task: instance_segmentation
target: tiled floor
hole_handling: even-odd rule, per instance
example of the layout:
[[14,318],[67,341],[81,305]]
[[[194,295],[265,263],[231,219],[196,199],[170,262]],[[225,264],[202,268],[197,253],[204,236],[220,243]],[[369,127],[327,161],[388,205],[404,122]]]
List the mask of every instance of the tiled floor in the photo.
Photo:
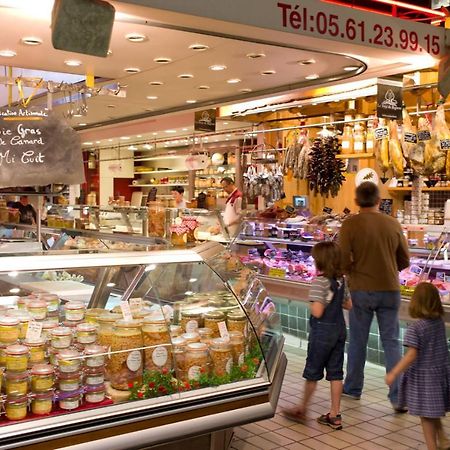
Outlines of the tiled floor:
[[[394,414],[386,397],[387,389],[384,383],[384,369],[370,364],[366,367],[364,392],[360,401],[342,398],[343,430],[335,431],[326,426],[318,424],[315,419],[320,415],[328,411],[329,403],[329,384],[325,381],[320,382],[308,414],[308,420],[305,425],[296,423],[287,419],[280,414],[281,408],[293,406],[301,398],[303,387],[303,380],[301,376],[305,359],[305,352],[301,350],[292,351],[287,346],[285,350],[288,358],[288,365],[278,407],[277,413],[273,419],[246,425],[236,429],[232,444],[232,450],[269,450],[273,449],[306,450],[310,449],[325,450],[329,449],[402,450],[426,450],[421,430],[419,418],[404,414]],[[444,421],[447,434],[450,434],[450,417]]]

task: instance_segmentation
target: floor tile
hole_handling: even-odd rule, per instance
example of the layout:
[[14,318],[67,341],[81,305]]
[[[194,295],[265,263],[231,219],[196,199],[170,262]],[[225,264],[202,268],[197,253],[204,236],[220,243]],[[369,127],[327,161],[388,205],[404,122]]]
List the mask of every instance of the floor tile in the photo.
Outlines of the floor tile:
[[261,436],[254,436],[247,439],[246,440],[247,443],[249,443],[262,450],[268,450],[279,449],[280,445],[266,439]]
[[267,440],[276,444],[278,444],[278,446],[283,446],[294,443],[294,440],[282,435],[275,432],[269,432],[261,435],[262,438]]

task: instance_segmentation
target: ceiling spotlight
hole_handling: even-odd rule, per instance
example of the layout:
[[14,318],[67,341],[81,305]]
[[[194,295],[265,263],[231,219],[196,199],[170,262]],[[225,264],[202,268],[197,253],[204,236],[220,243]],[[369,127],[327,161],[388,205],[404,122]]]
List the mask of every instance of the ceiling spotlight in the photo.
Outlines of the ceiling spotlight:
[[224,65],[213,65],[209,67],[210,70],[215,71],[221,71],[226,69],[227,67]]
[[126,148],[131,151],[135,151],[139,149],[135,146],[133,145],[131,145]]
[[319,75],[317,74],[313,74],[306,76],[305,79],[310,80],[314,80],[319,78]]
[[113,139],[108,139],[108,142],[113,142]]
[[116,286],[116,284],[112,282],[110,282],[105,285],[108,287],[112,287]]
[[172,62],[172,60],[171,58],[163,57],[159,57],[152,60],[156,63],[163,64],[167,64]]
[[145,41],[149,38],[145,35],[140,33],[130,33],[125,36],[125,38],[129,41],[135,43],[140,43]]
[[121,137],[120,138],[120,139],[124,140],[128,140],[131,138],[128,136],[123,136]]
[[189,49],[196,51],[204,51],[208,49],[209,49],[209,47],[208,45],[200,44],[193,44],[189,46]]
[[297,64],[302,65],[310,65],[316,63],[316,61],[315,60],[311,58],[312,59],[302,60],[298,61]]
[[142,135],[138,134],[140,135],[136,135],[137,138],[142,138]]
[[343,70],[348,71],[354,71],[359,69],[361,67],[355,66],[348,66],[343,68],[345,69]]
[[8,58],[14,57],[18,54],[15,51],[6,49],[4,50],[0,50],[0,56]]
[[262,71],[261,74],[262,75],[271,75],[276,74],[276,71],[274,70],[264,70],[266,71]]
[[18,288],[13,288],[9,290],[10,293],[15,294],[20,292],[20,289]]
[[183,79],[191,79],[195,77],[191,74],[185,73],[186,74],[182,74],[178,75],[178,78]]
[[131,74],[139,73],[142,70],[136,67],[127,67],[129,68],[125,68],[124,71]]
[[152,134],[153,136],[157,136],[158,133],[157,132],[153,132]]
[[113,53],[111,49],[110,48],[107,52],[107,56],[111,56]]
[[93,145],[93,142],[83,142],[82,145]]
[[156,100],[159,98],[156,96],[150,95],[146,97],[148,100]]
[[197,100],[191,99],[190,100],[186,100],[186,103],[190,104],[194,104],[198,101]]
[[198,86],[198,89],[201,90],[206,90],[210,89],[210,86],[204,85]]
[[182,131],[188,131],[188,128],[182,128]]
[[257,59],[266,57],[267,56],[263,53],[250,53],[246,55],[248,58],[253,59]]
[[171,134],[176,133],[176,130],[172,129],[167,129],[169,130],[165,130],[165,133]]
[[159,81],[153,81],[149,82],[149,85],[154,86],[160,86],[164,84],[163,82]]
[[244,89],[240,89],[239,92],[243,93],[247,93],[252,92],[252,89],[248,88],[242,88]]
[[81,65],[82,63],[81,61],[77,60],[66,60],[65,59],[64,64],[71,67],[76,67]]
[[116,108],[116,105],[112,104],[107,105],[108,108]]
[[236,78],[232,78],[234,79],[228,79],[227,82],[229,84],[236,84],[242,81],[240,80],[242,79]]
[[88,124],[86,123],[79,123],[78,126],[85,126]]
[[26,45],[35,46],[42,44],[42,39],[37,37],[25,37],[21,39],[21,42]]
[[230,123],[226,122],[223,122],[223,125],[228,125]]
[[98,140],[94,142],[97,144],[100,144],[102,142]]

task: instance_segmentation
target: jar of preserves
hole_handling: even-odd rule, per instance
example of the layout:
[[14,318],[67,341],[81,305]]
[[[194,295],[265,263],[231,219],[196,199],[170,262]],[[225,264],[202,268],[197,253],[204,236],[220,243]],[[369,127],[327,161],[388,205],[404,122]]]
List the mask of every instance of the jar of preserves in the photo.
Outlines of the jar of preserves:
[[47,314],[47,305],[45,301],[38,299],[34,300],[32,300],[28,302],[27,309],[30,314],[34,320],[43,320],[46,318]]
[[69,348],[72,343],[72,336],[73,338],[72,330],[68,327],[58,327],[51,330],[51,346],[56,349],[62,349]]
[[58,375],[58,384],[60,391],[69,392],[77,390],[81,387],[82,377],[81,371],[77,371],[73,372],[60,372]]
[[191,343],[186,345],[185,366],[188,380],[197,380],[202,373],[209,373],[209,364],[208,347],[205,343]]
[[185,333],[190,333],[195,332],[198,328],[202,327],[202,317],[201,313],[197,312],[188,311],[184,310],[186,311],[181,311],[181,317],[180,324],[182,328]]
[[31,390],[35,393],[48,391],[54,387],[54,369],[52,365],[46,364],[37,364],[33,366],[30,372],[31,378]]
[[187,240],[187,234],[188,230],[185,226],[181,225],[172,225],[171,227],[170,225],[171,241],[172,245],[175,246],[181,247],[186,246]]
[[33,396],[31,402],[31,410],[33,414],[38,415],[47,415],[51,413],[53,406],[54,395],[54,391],[50,389],[50,391],[39,393]]
[[185,333],[180,336],[181,337],[187,342],[185,343],[193,343],[200,342],[200,336],[197,332],[194,332],[190,333]]
[[[142,353],[143,341],[141,326],[141,322],[133,320],[133,321],[119,320],[115,322],[111,345],[111,356],[109,370],[110,383],[113,388],[120,390],[128,390],[129,383],[142,382],[143,368],[143,357]],[[124,352],[121,350],[130,350]]]
[[46,302],[47,307],[47,311],[50,312],[59,311],[59,307],[60,303],[59,297],[55,294],[45,294],[40,297],[41,300]]
[[[20,310],[27,310],[27,306],[30,299],[27,295],[26,297],[19,297],[16,302],[17,308]],[[33,299],[35,298],[34,296]]]
[[213,337],[215,338],[220,337],[219,324],[221,322],[225,322],[225,315],[223,312],[219,311],[211,311],[204,314],[204,326],[211,329],[213,333]]
[[15,343],[19,339],[20,333],[20,320],[15,317],[4,316],[0,318],[0,344],[10,344]]
[[85,315],[85,320],[87,323],[98,324],[98,319],[101,315],[105,314],[105,310],[101,308],[90,308],[92,309],[87,309]]
[[247,334],[247,327],[248,321],[247,317],[243,311],[234,311],[227,314],[227,327],[229,332],[238,331],[242,333],[246,338]]
[[24,345],[28,347],[29,351],[29,359],[28,363],[29,367],[31,367],[36,364],[43,364],[46,360],[46,356],[45,341],[41,339],[33,342],[26,340],[24,341]]
[[29,357],[29,351],[28,347],[20,344],[17,344],[6,347],[5,351],[6,357],[6,368],[8,371],[19,372],[23,372],[27,370]]
[[58,323],[55,323],[51,321],[48,321],[48,316],[46,320],[42,323],[42,327],[41,338],[45,341],[43,342],[51,341],[51,331],[58,327]]
[[[99,316],[98,319],[99,327],[97,331],[97,338],[98,344],[104,346],[108,352],[111,348],[112,341],[113,335],[114,323],[122,317],[120,314],[109,313],[105,313]],[[105,367],[105,379],[109,381],[109,376],[111,360],[107,357]]]
[[18,395],[22,396],[27,395],[29,387],[29,376],[28,372],[10,372],[6,371],[5,374],[5,391],[7,395]]
[[58,392],[59,407],[64,410],[72,410],[76,409],[81,405],[82,397],[82,391],[80,390],[69,392]]
[[75,322],[84,320],[86,308],[85,304],[80,302],[69,302],[64,305],[65,316],[65,320]]
[[182,337],[172,338],[172,348],[175,366],[176,375],[179,380],[186,380],[186,364],[185,359],[186,347],[187,343]]
[[227,374],[230,374],[233,366],[233,358],[232,347],[231,342],[227,339],[220,338],[216,338],[211,341],[210,348],[210,354],[211,358],[212,370],[213,374],[217,376],[223,376]]
[[203,327],[205,328],[200,328],[197,330],[199,335],[200,335],[200,342],[202,342],[208,344],[209,344],[210,340],[214,337],[213,334],[213,330],[212,330],[209,328]]
[[244,335],[239,331],[233,331],[229,333],[231,346],[232,346],[233,360],[234,365],[240,365],[244,364],[245,350]]
[[97,328],[95,324],[89,323],[82,323],[76,326],[76,335],[78,343],[83,344],[94,344],[97,339]]
[[145,368],[148,370],[160,370],[164,368],[169,370],[172,368],[171,343],[167,322],[163,316],[158,316],[156,317],[148,317],[144,320],[142,328],[143,336],[143,341],[145,348],[144,352],[145,364]]
[[102,402],[105,398],[105,393],[106,391],[104,383],[97,385],[90,385],[86,387],[85,394],[85,398],[86,402],[91,403],[98,403]]
[[105,379],[105,372],[103,367],[86,367],[84,371],[84,375],[85,377],[84,381],[85,385],[96,385],[104,383]]
[[60,322],[60,320],[59,311],[53,311],[47,313],[46,322],[50,322],[57,325],[58,326]]
[[182,327],[179,325],[170,325],[169,329],[170,331],[170,336],[173,338],[181,336],[181,335],[183,332]]
[[56,357],[57,364],[60,372],[70,373],[79,371],[81,367],[81,356],[79,352],[75,350],[71,349],[64,349],[59,351]]
[[31,319],[32,321],[32,318],[28,311],[24,310],[15,309],[13,310],[7,310],[6,312],[6,316],[12,317],[18,320],[19,320],[19,339],[25,339],[28,328],[28,324]]
[[104,346],[96,345],[90,345],[85,347],[84,351],[85,359],[85,363],[86,367],[97,368],[103,368],[105,364],[105,357],[106,349]]
[[7,419],[13,421],[22,420],[26,418],[28,410],[28,398],[25,396],[7,396],[5,403],[5,411]]

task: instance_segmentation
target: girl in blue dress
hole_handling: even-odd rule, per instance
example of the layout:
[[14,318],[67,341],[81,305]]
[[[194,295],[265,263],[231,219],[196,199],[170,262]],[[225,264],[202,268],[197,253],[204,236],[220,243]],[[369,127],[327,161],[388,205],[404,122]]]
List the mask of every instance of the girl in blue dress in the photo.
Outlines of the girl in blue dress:
[[403,358],[386,376],[386,383],[390,386],[399,375],[403,374],[400,384],[399,397],[399,405],[407,407],[410,414],[420,417],[423,431],[428,450],[450,449],[450,442],[446,437],[443,430],[441,419],[450,409],[450,361],[444,321],[444,313],[438,289],[430,283],[420,283],[415,290],[410,303],[409,311],[411,317],[418,320],[409,325],[404,338],[404,346],[408,348]]

